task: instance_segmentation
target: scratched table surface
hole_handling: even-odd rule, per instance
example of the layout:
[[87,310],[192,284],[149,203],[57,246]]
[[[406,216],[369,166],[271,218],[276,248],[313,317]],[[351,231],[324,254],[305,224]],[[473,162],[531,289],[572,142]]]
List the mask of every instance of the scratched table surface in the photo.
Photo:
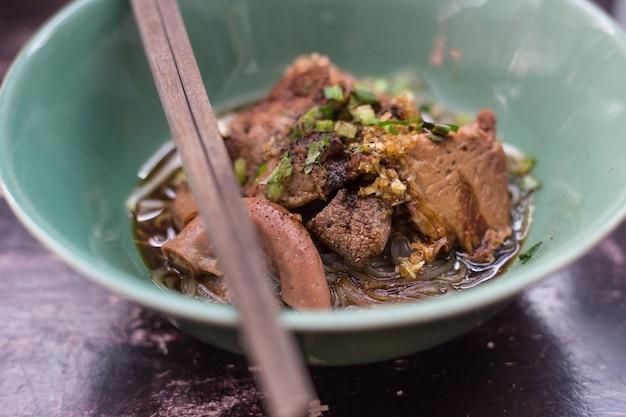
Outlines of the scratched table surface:
[[[242,357],[208,346],[178,331],[164,319],[93,284],[63,264],[29,235],[10,211],[4,198],[0,196],[0,417],[164,417],[265,416],[262,397],[254,385],[248,364]],[[398,360],[362,366],[311,369],[312,380],[329,417],[444,416],[467,417],[513,416],[532,417],[626,416],[626,223],[578,262],[529,290],[497,316],[463,336],[435,349]],[[46,19],[67,2],[59,0],[2,0],[0,6],[0,78],[21,46]],[[611,2],[602,2],[601,6],[611,11]]]

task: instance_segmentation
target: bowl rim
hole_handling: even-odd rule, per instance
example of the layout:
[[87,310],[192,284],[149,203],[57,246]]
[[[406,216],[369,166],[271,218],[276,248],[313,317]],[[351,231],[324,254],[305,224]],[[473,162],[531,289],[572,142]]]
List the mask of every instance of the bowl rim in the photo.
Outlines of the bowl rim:
[[[463,291],[440,298],[416,302],[386,305],[363,309],[300,312],[291,310],[281,310],[280,319],[286,328],[295,331],[340,332],[370,330],[411,325],[449,318],[486,308],[490,308],[513,299],[525,289],[571,264],[595,246],[621,224],[626,216],[626,190],[618,194],[613,205],[605,209],[607,214],[594,228],[595,234],[588,239],[578,241],[540,264],[529,263],[523,267],[506,272],[506,280],[497,278],[481,284],[469,291]],[[0,163],[0,187],[11,209],[25,228],[49,250],[82,275],[113,293],[168,316],[226,327],[237,326],[239,318],[235,307],[206,303],[156,288],[150,288],[131,274],[121,272],[110,266],[97,264],[86,259],[76,257],[71,248],[71,243],[52,232],[35,219],[36,210],[29,208],[20,186],[5,168]],[[19,82],[20,69],[28,65],[31,56],[45,43],[47,38],[85,6],[103,0],[74,0],[62,7],[42,25],[22,48],[8,70],[0,88],[0,109],[16,93],[14,85]],[[612,30],[612,37],[619,37],[622,44],[626,44],[626,37],[616,23],[596,5],[584,0],[560,0],[565,3],[584,9],[594,20],[601,22]],[[3,115],[0,110],[0,137],[4,128]]]

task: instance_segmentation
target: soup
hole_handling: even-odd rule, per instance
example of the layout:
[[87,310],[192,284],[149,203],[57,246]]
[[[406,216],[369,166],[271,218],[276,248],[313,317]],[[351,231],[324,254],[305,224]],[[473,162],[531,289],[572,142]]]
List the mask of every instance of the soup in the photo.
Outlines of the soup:
[[[258,228],[268,258],[269,282],[283,306],[300,309],[349,308],[418,300],[469,288],[501,274],[519,253],[532,219],[532,195],[540,184],[531,174],[534,160],[497,140],[495,113],[488,109],[480,110],[474,120],[427,103],[421,90],[407,90],[406,78],[361,81],[335,67],[326,57],[315,54],[298,58],[264,99],[229,112],[220,119],[221,130],[242,189],[243,201]],[[140,172],[141,184],[129,200],[138,246],[157,286],[212,302],[233,303],[228,284],[214,255],[174,146],[170,143],[151,159]]]

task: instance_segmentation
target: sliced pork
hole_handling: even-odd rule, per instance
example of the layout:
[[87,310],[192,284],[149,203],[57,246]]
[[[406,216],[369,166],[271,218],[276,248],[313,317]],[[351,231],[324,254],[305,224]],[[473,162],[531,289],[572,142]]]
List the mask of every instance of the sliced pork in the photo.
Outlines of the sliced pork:
[[[486,262],[492,261],[495,250],[511,234],[509,196],[506,169],[506,158],[501,145],[495,138],[496,118],[491,110],[480,111],[474,123],[461,127],[457,134],[453,132],[439,142],[433,141],[430,134],[420,134],[414,148],[403,162],[403,174],[412,179],[425,199],[425,211],[435,211],[442,221],[449,239],[453,242],[457,242],[462,249],[473,261]],[[423,212],[419,204],[411,208],[418,213]]]
[[327,247],[343,257],[347,264],[358,266],[364,266],[375,256],[382,252],[389,238],[391,227],[391,211],[384,206],[380,200],[374,197],[361,197],[350,193],[345,189],[341,189],[337,194],[307,225],[314,235]]
[[230,133],[225,142],[232,159],[243,158],[247,165],[247,179],[243,188],[244,195],[255,195],[255,190],[249,191],[250,187],[255,188],[255,179],[258,168],[267,160],[268,153],[278,156],[288,148],[289,138],[299,117],[315,106],[325,105],[328,101],[323,94],[324,87],[332,85],[344,85],[349,88],[355,80],[352,76],[337,69],[327,57],[316,54],[299,57],[286,71],[284,75],[265,98],[249,109],[242,111],[229,125]]

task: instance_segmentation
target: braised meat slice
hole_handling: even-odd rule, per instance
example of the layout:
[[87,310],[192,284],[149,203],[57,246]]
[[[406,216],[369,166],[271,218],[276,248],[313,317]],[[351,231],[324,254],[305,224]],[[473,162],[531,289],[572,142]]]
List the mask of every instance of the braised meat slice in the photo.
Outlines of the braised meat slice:
[[[284,302],[293,308],[302,310],[306,309],[331,308],[330,292],[326,279],[322,260],[309,234],[302,224],[286,209],[265,199],[253,198],[243,198],[243,202],[259,233],[268,266],[277,272],[281,286],[281,295]],[[222,276],[221,268],[210,243],[203,220],[197,215],[182,227],[182,231],[162,246],[162,251],[172,265],[179,270],[194,277],[207,274]]]
[[259,232],[263,248],[271,266],[278,273],[281,287],[281,297],[285,303],[295,309],[301,310],[310,309],[326,309],[331,307],[331,297],[321,257],[310,236],[300,221],[295,218],[290,212],[281,206],[261,198],[244,198],[243,201]]
[[161,249],[164,255],[169,259],[170,263],[183,273],[194,276],[209,274],[219,276],[223,275],[221,269],[212,247],[209,243],[207,232],[202,220],[198,215],[183,227],[179,234],[165,243]]
[[391,213],[382,203],[380,199],[373,197],[360,197],[354,194],[350,194],[346,189],[340,189],[335,197],[313,219],[308,222],[307,227],[324,245],[344,258],[346,263],[357,266],[362,266],[366,264],[375,256],[383,251],[390,235],[391,227]]
[[[412,179],[428,202],[429,208],[434,208],[445,225],[449,241],[458,243],[471,260],[481,262],[493,261],[495,251],[512,232],[510,224],[509,199],[506,169],[506,159],[502,146],[495,138],[496,117],[491,110],[481,110],[474,123],[461,127],[457,134],[453,132],[439,142],[434,142],[430,134],[420,134],[413,149],[403,162],[405,175]],[[420,206],[412,208],[419,212]]]
[[225,142],[232,159],[243,158],[247,164],[247,181],[244,185],[244,195],[255,195],[246,191],[250,187],[254,187],[254,178],[258,168],[265,162],[268,144],[273,141],[272,147],[286,149],[292,131],[298,118],[313,107],[323,105],[328,102],[323,93],[323,88],[332,85],[344,85],[349,88],[355,80],[351,76],[337,69],[327,57],[315,54],[298,58],[286,71],[284,75],[265,98],[252,107],[241,112],[229,125],[230,133]]
[[[248,187],[248,193],[260,197],[267,197],[287,208],[297,208],[319,199],[325,200],[328,195],[342,186],[347,182],[354,180],[360,175],[359,165],[364,156],[360,154],[345,152],[345,147],[341,140],[333,133],[313,133],[308,136],[298,138],[290,144],[288,154],[288,162],[291,166],[290,175],[280,179],[280,184],[267,184],[266,181],[275,171],[276,166],[281,163],[284,156],[272,158],[268,163],[266,170],[259,177],[255,184]],[[267,188],[274,186],[280,187],[275,196],[272,190]]]

